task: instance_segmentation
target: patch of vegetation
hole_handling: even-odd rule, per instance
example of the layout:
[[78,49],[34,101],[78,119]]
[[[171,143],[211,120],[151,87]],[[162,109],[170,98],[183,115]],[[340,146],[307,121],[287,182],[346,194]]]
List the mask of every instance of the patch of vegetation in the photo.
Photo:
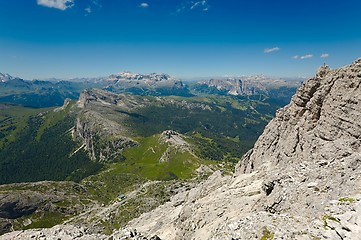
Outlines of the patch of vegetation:
[[119,164],[113,164],[110,168],[104,171],[94,175],[90,176],[82,181],[82,183],[88,190],[93,196],[95,196],[96,200],[107,204],[116,199],[122,193],[129,192],[135,189],[140,185],[146,182],[147,180],[135,174],[128,173],[124,173],[121,168],[117,166]]
[[265,227],[264,227],[262,232],[263,236],[262,234],[261,240],[273,240],[274,238],[274,233],[269,230]]
[[[166,143],[160,143],[160,134],[144,138],[138,138],[139,146],[127,149],[121,154],[126,158],[108,165],[107,169],[97,174],[84,179],[82,182],[92,193],[97,196],[99,200],[108,203],[112,201],[118,197],[120,193],[128,192],[133,190],[138,186],[149,180],[159,180],[163,181],[178,180],[188,180],[195,177],[195,171],[201,164],[208,165],[214,164],[213,162],[203,160],[193,155],[187,151],[181,151],[170,146]],[[160,162],[161,156],[167,152],[169,161]]]
[[333,221],[339,223],[340,223],[340,220],[339,220],[332,216],[328,215],[325,214],[322,218],[324,225],[324,227],[328,227],[328,223],[327,222],[328,220]]
[[4,147],[5,145],[13,142],[17,140],[18,135],[27,127],[29,118],[44,114],[51,109],[41,109],[27,108],[19,106],[7,104],[0,104],[0,149]]
[[354,198],[346,197],[341,198],[339,200],[340,202],[353,203],[356,201]]
[[[123,153],[126,159],[124,162],[119,163],[119,168],[123,171],[133,173],[150,180],[190,179],[194,176],[194,172],[204,161],[193,155],[189,151],[184,151],[171,147],[166,143],[160,143],[160,135],[157,134],[153,136],[139,139],[139,145],[138,147],[126,149]],[[160,162],[161,157],[166,154],[167,158],[164,162]]]
[[50,128],[54,126],[58,123],[64,120],[67,116],[71,107],[75,104],[75,101],[72,101],[64,110],[60,111],[52,111],[47,114],[44,116],[43,117],[43,122],[40,126],[37,132],[36,138],[34,138],[38,141],[40,141],[41,137],[45,130]]
[[50,228],[56,225],[61,223],[65,220],[63,214],[62,214],[59,212],[41,212],[43,213],[39,213],[33,214],[31,218],[27,218],[32,222],[29,225],[22,227],[22,230],[38,228]]
[[[15,130],[7,134],[8,141],[3,140],[3,146],[0,152],[0,184],[19,182],[29,182],[47,180],[68,180],[79,181],[85,177],[97,173],[104,165],[91,161],[85,151],[81,150],[75,154],[71,154],[77,147],[68,131],[74,125],[74,117],[66,111],[59,113],[37,109],[33,109],[21,108],[23,115],[19,117],[15,116],[13,121],[8,124],[15,126]],[[11,114],[19,108],[17,107],[7,109],[7,113]],[[38,133],[41,128],[41,134]]]

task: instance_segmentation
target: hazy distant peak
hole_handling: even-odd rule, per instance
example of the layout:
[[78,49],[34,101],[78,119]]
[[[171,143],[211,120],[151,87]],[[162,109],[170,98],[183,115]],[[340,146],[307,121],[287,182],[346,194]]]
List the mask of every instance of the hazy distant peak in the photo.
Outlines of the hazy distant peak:
[[14,77],[10,75],[5,73],[4,75],[4,73],[0,73],[0,82],[5,82],[17,79],[19,79],[18,77]]
[[155,82],[162,81],[174,80],[176,79],[167,74],[161,74],[155,73],[145,74],[133,73],[126,71],[125,72],[121,72],[116,74],[113,74],[108,77],[108,80],[112,81],[125,80],[144,80],[157,81]]

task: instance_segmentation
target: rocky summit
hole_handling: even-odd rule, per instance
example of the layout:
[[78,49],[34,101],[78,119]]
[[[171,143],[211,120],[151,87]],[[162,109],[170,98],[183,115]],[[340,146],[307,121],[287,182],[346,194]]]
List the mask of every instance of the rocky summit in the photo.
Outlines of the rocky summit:
[[218,171],[214,173],[205,181],[193,188],[179,193],[172,197],[170,201],[128,223],[127,228],[121,229],[108,236],[91,233],[80,226],[60,225],[47,229],[17,231],[3,235],[2,239],[78,239],[361,239],[361,126],[359,120],[361,116],[361,58],[350,65],[339,69],[333,70],[326,66],[321,67],[315,76],[304,83],[293,97],[290,104],[278,111],[275,118],[270,122],[252,150],[247,153],[239,163],[233,176],[225,175]]
[[0,82],[5,82],[10,81],[16,79],[20,79],[15,77],[9,75],[9,74],[0,73]]

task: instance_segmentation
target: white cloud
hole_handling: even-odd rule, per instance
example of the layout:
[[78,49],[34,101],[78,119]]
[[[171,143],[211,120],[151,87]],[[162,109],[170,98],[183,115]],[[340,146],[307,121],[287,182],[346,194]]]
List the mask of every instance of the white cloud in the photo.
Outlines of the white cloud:
[[322,53],[320,57],[323,58],[328,58],[330,55],[327,53],[323,53],[323,55]]
[[139,6],[142,8],[148,8],[149,6],[149,4],[147,3],[141,3]]
[[313,55],[312,54],[308,54],[300,57],[301,60],[306,59],[314,58],[313,57]]
[[264,53],[270,53],[275,52],[280,50],[280,48],[278,47],[274,47],[272,48],[268,48],[264,49]]
[[55,8],[61,10],[65,10],[74,6],[74,0],[37,0],[37,4],[43,6],[51,8]]
[[299,58],[301,60],[313,58],[315,56],[312,54],[305,54],[307,55],[299,56],[298,55],[292,56],[292,59],[298,60]]

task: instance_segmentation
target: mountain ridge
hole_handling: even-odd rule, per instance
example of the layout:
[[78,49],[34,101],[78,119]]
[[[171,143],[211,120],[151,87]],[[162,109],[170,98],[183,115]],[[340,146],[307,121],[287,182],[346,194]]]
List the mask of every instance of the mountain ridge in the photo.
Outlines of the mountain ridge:
[[191,97],[191,96],[214,95],[254,96],[267,97],[274,99],[283,104],[288,103],[300,82],[262,76],[256,76],[237,78],[228,78],[212,79],[205,81],[188,82],[178,79],[167,74],[159,74],[155,73],[145,74],[126,72],[121,72],[116,74],[112,74],[106,77],[90,78],[80,78],[65,80],[60,79],[36,80],[25,80],[5,74],[0,74],[0,102],[16,103],[24,106],[37,107],[61,106],[62,103],[66,98],[77,99],[83,89],[99,88],[116,93],[131,93],[137,95],[148,96],[170,96],[170,95]]

